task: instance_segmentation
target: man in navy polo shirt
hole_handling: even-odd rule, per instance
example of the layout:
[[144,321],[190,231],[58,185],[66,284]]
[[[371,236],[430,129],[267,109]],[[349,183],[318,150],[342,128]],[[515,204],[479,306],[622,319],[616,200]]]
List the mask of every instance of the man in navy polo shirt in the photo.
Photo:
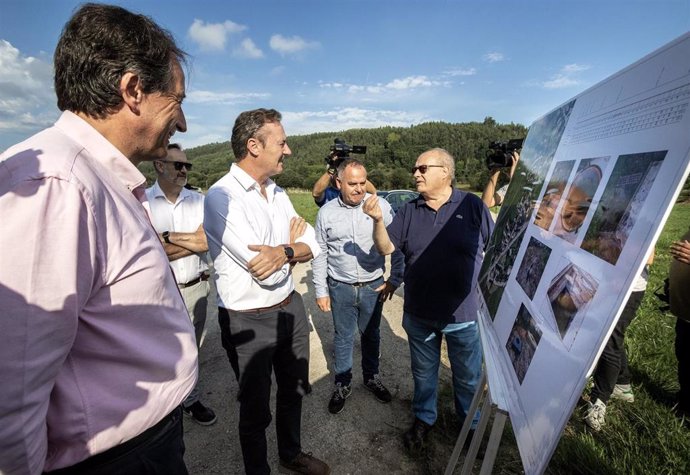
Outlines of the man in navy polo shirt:
[[[412,171],[420,197],[409,202],[398,211],[390,225],[386,229],[377,199],[369,198],[362,208],[375,221],[373,237],[378,251],[385,256],[400,248],[405,257],[405,293],[403,326],[408,336],[414,385],[413,411],[416,421],[403,437],[406,448],[419,450],[437,418],[436,400],[442,338],[445,334],[452,369],[456,411],[462,421],[466,417],[481,374],[482,354],[478,326],[476,320],[478,305],[476,285],[484,251],[493,228],[493,221],[488,209],[478,196],[454,189],[454,159],[446,150],[436,148],[420,154]],[[473,428],[477,422],[478,414],[474,414]]]

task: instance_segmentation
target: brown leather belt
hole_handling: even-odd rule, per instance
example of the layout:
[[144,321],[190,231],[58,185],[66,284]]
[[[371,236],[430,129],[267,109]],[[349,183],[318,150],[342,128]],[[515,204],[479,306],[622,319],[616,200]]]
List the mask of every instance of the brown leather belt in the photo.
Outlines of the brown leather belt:
[[293,291],[282,301],[274,305],[266,307],[252,309],[242,310],[236,311],[239,313],[262,313],[280,308],[288,305],[291,301],[294,291]]
[[205,281],[209,280],[209,274],[207,273],[203,273],[198,277],[186,283],[181,284],[177,284],[179,288],[185,288],[190,287],[199,283],[203,281]]

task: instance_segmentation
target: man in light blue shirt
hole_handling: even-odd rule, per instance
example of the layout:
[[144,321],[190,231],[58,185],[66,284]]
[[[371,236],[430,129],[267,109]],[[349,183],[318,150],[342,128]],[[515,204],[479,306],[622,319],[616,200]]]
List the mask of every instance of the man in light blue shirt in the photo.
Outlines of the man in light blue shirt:
[[[364,165],[356,159],[348,158],[338,165],[336,183],[341,195],[323,206],[318,213],[315,226],[316,236],[321,252],[313,262],[313,271],[317,305],[324,312],[332,311],[335,333],[335,388],[329,403],[329,411],[335,415],[343,410],[346,398],[353,392],[351,387],[354,338],[357,328],[361,336],[363,384],[381,403],[391,402],[392,397],[379,378],[380,325],[383,303],[391,297],[403,279],[403,255],[397,251],[391,258],[391,274],[389,280],[384,282],[385,258],[377,252],[373,240],[373,220],[361,210],[366,194],[367,173]],[[385,223],[391,223],[393,212],[386,200],[379,200]]]

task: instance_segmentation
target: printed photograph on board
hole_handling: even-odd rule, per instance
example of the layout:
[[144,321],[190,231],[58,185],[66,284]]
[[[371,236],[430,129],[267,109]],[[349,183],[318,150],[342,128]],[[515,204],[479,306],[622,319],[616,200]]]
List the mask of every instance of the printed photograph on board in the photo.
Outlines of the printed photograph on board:
[[558,206],[560,202],[567,184],[569,177],[575,164],[575,160],[569,160],[556,163],[544,192],[544,194],[539,202],[538,209],[535,217],[534,224],[547,231],[549,230]]
[[502,206],[491,241],[486,253],[480,274],[479,283],[491,320],[495,319],[496,313],[517,255],[519,248],[533,211],[534,205],[543,185],[546,173],[550,167],[576,100],[572,100],[532,124],[521,153],[521,157]]
[[552,233],[571,243],[575,242],[592,204],[594,197],[601,182],[609,157],[583,159],[561,205],[560,212],[557,213]]
[[561,337],[564,338],[578,314],[586,311],[587,304],[591,301],[598,287],[598,282],[587,271],[569,262],[552,280],[547,293],[550,309],[557,329]]
[[614,265],[616,264],[643,205],[666,155],[667,151],[650,152],[624,155],[618,157],[581,246],[581,248]]
[[532,237],[531,238],[522,260],[516,279],[519,284],[531,301],[534,296],[551,253],[551,249],[547,245]]
[[513,325],[505,346],[520,384],[522,384],[541,338],[542,332],[537,326],[535,321],[523,303],[521,306]]

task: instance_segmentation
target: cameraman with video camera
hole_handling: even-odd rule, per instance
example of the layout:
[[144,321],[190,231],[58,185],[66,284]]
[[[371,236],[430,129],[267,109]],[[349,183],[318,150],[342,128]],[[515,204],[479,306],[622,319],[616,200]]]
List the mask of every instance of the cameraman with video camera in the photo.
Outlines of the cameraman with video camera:
[[[326,171],[316,182],[313,188],[312,193],[315,203],[319,208],[329,201],[339,196],[340,192],[337,187],[335,182],[338,165],[348,158],[350,153],[361,154],[366,154],[366,146],[355,146],[351,147],[342,139],[336,138],[330,149],[332,151],[325,158],[327,165]],[[371,182],[367,179],[366,184],[366,192],[375,195],[377,190]]]
[[[502,205],[508,187],[511,181],[519,160],[519,151],[521,150],[524,139],[512,139],[506,143],[498,142],[492,142],[489,146],[489,150],[486,161],[490,172],[490,177],[483,191],[481,198],[488,208]],[[507,182],[503,186],[497,188],[501,173],[507,178]],[[496,218],[496,214],[492,212],[492,217]]]

